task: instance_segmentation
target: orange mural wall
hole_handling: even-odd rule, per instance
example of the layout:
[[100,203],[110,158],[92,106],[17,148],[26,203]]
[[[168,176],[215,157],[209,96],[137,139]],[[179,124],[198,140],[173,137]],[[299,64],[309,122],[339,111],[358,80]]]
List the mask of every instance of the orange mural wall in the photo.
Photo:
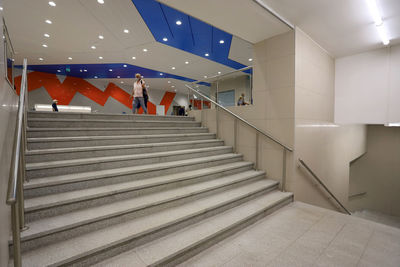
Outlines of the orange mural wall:
[[[28,92],[44,87],[45,89],[52,99],[57,99],[59,105],[69,105],[74,96],[77,92],[90,99],[103,107],[110,96],[130,109],[132,109],[132,99],[130,99],[130,95],[125,91],[113,83],[109,83],[104,92],[84,79],[80,78],[67,76],[62,84],[55,74],[40,72],[31,72],[27,74],[28,84]],[[175,97],[176,93],[166,91],[159,105],[165,105],[165,112],[166,114]],[[148,114],[156,114],[156,105],[150,101],[148,103]],[[18,95],[19,94],[22,76],[15,77],[15,83]],[[140,108],[139,113],[143,112],[142,108]]]

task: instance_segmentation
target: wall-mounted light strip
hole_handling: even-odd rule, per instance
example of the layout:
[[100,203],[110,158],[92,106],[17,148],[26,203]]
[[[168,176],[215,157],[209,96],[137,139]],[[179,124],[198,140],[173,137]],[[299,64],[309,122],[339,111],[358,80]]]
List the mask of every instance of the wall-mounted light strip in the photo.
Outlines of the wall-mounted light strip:
[[383,24],[382,15],[381,17],[380,11],[377,4],[376,0],[366,0],[366,1],[372,17],[377,28],[378,33],[384,45],[388,45],[390,42],[385,28]]

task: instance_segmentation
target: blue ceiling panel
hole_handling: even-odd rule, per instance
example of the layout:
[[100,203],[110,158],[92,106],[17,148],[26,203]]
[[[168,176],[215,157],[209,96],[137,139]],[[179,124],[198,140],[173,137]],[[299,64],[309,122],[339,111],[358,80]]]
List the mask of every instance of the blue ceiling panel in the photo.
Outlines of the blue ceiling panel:
[[[232,35],[186,14],[153,0],[131,0],[137,9],[153,35],[156,41],[193,54],[235,69],[245,68],[246,66],[238,62],[229,59],[229,53],[232,40]],[[178,20],[181,24],[177,25]],[[166,36],[167,41],[163,40]],[[223,43],[219,42],[223,39]]]

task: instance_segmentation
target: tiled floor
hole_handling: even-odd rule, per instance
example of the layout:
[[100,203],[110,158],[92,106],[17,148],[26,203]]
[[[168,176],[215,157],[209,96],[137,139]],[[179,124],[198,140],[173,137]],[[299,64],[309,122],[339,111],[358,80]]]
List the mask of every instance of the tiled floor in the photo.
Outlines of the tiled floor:
[[357,211],[353,213],[354,216],[362,218],[384,224],[394,227],[400,228],[400,217],[398,216],[393,216],[378,212],[370,210],[363,210],[361,211]]
[[400,229],[376,223],[352,216],[350,216],[298,202],[294,202],[233,236],[217,244],[186,262],[182,263],[181,266],[200,266],[204,267],[211,266],[292,266],[378,266],[389,266],[400,267]]

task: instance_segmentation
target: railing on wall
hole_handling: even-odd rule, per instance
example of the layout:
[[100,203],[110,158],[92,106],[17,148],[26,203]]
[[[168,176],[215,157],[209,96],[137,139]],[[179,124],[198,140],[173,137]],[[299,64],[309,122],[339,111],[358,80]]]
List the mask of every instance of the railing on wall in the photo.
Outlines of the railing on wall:
[[[233,147],[235,151],[237,151],[238,133],[238,121],[255,131],[255,168],[258,169],[259,165],[260,136],[264,137],[272,141],[281,147],[283,151],[282,166],[282,171],[281,190],[285,192],[286,182],[286,168],[287,152],[292,152],[293,149],[284,144],[276,138],[252,124],[250,122],[229,110],[218,102],[218,94],[216,94],[216,99],[211,98],[213,97],[208,96],[198,88],[192,88],[193,84],[205,82],[203,81],[198,81],[189,85],[185,85],[188,89],[188,96],[193,95],[197,95],[203,106],[203,102],[207,101],[214,105],[216,112],[216,133],[218,137],[219,111],[221,110],[225,112],[230,115],[234,119],[233,128]],[[210,77],[218,81],[221,76],[229,75],[233,73],[246,71],[252,68],[251,66],[233,72],[231,73],[218,76]],[[203,111],[202,114],[202,123],[203,121]]]
[[351,213],[341,202],[323,182],[310,168],[302,159],[299,159],[300,164],[305,168],[318,183],[318,184],[322,186],[327,193],[329,194],[331,198],[335,200],[335,201],[341,208],[344,212],[350,215],[351,215]]
[[20,92],[16,127],[10,173],[6,203],[11,206],[11,218],[13,245],[13,250],[14,266],[17,267],[21,266],[20,232],[26,229],[24,214],[24,205],[23,184],[25,180],[25,164],[26,138],[27,116],[28,97],[27,88],[27,59],[24,59],[23,64],[23,69]]

